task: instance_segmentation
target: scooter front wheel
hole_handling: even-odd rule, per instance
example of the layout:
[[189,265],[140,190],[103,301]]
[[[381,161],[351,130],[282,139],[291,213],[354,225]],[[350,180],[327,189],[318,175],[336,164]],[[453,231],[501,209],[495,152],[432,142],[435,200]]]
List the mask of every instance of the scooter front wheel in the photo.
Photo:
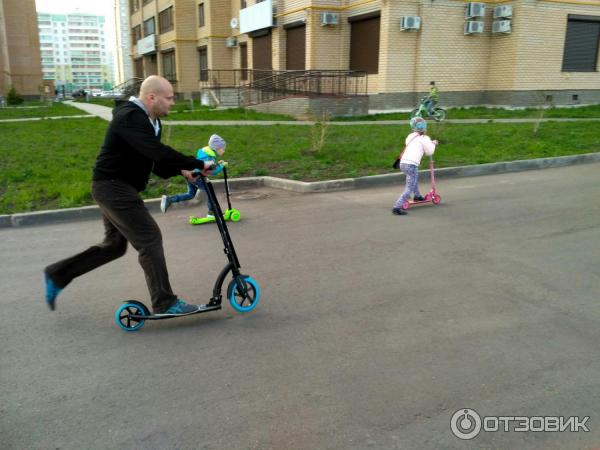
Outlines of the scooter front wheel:
[[240,220],[241,218],[241,214],[239,210],[233,209],[232,209],[229,217],[231,221],[236,222]]
[[231,306],[240,313],[248,312],[255,308],[259,302],[260,298],[260,288],[256,280],[246,275],[241,275],[232,279],[228,286],[227,293]]
[[432,198],[431,200],[434,205],[439,205],[437,204],[441,203],[441,196],[437,194],[435,194]]
[[131,332],[139,330],[145,323],[145,319],[133,318],[130,316],[149,316],[150,312],[143,303],[134,300],[124,301],[124,304],[119,307],[115,313],[115,320],[117,325],[124,331]]

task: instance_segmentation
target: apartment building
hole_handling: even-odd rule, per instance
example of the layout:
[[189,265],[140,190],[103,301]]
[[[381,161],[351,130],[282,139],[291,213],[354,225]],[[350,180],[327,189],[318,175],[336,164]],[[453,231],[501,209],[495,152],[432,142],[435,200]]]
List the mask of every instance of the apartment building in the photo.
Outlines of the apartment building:
[[129,0],[114,0],[115,29],[116,33],[115,84],[119,85],[128,81],[133,77],[133,61],[131,57],[131,45],[129,19]]
[[37,29],[35,0],[0,0],[0,95],[5,95],[12,86],[21,95],[27,97],[39,96],[43,89],[42,75],[39,40]]
[[[600,38],[600,0],[490,0],[478,2],[453,0],[129,0],[134,72],[139,77],[160,73],[173,81],[177,92],[185,96],[196,94],[217,71],[239,71],[242,79],[246,71],[319,70],[362,70],[368,73],[367,91],[370,109],[391,109],[411,106],[428,90],[430,81],[435,81],[442,94],[441,101],[446,105],[500,104],[504,105],[573,104],[600,102],[599,42]],[[238,83],[244,80],[226,80],[220,77],[217,84]]]
[[113,68],[112,55],[106,45],[104,24],[105,20],[104,16],[80,13],[74,14],[49,14],[40,12],[37,16],[38,20],[43,76],[45,80],[53,80],[57,89],[69,92],[80,89],[90,91],[111,90],[113,85]]

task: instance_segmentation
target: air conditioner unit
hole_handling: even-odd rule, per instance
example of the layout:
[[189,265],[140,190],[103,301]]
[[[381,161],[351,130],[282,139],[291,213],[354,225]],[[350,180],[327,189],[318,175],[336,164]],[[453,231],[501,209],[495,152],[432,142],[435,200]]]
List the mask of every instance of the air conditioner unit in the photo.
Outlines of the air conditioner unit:
[[483,33],[484,31],[484,22],[482,21],[466,21],[465,24],[464,29],[464,33],[465,35],[470,34],[474,34]]
[[492,33],[511,33],[511,21],[509,20],[500,20],[498,21],[494,21],[492,27]]
[[416,30],[420,29],[420,17],[416,16],[403,16],[401,19],[401,29],[402,31],[409,30]]
[[339,14],[335,13],[322,13],[321,16],[321,24],[322,26],[331,25],[337,25],[339,22]]
[[477,17],[484,17],[486,5],[483,3],[474,2],[470,2],[465,5],[465,19],[469,19]]
[[502,5],[494,8],[493,17],[494,19],[505,18],[511,18],[512,16],[512,5]]
[[230,48],[238,46],[237,45],[237,38],[235,37],[228,37],[226,40],[226,47]]

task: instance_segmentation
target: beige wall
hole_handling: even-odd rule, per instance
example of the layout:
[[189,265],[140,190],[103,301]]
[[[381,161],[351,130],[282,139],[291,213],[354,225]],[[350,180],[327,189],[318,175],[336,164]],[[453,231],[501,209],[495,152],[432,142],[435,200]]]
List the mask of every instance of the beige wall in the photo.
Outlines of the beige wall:
[[18,94],[29,96],[39,95],[43,84],[40,54],[40,47],[35,0],[0,0],[0,95],[5,95],[10,86],[14,86]]
[[513,35],[519,43],[515,61],[516,71],[519,75],[512,88],[518,90],[542,89],[546,90],[559,89],[600,89],[600,72],[575,73],[561,72],[562,61],[568,14],[587,15],[600,17],[600,5],[594,6],[575,3],[571,4],[528,0],[516,9],[515,22]]
[[[283,25],[302,20],[306,22],[306,69],[349,69],[350,31],[349,17],[377,11],[381,12],[379,74],[369,76],[368,85],[370,94],[414,93],[428,91],[430,80],[434,80],[444,92],[520,91],[591,89],[600,90],[600,73],[562,73],[561,67],[568,14],[600,16],[600,6],[589,0],[488,0],[485,18],[485,33],[476,35],[464,35],[464,0],[337,0],[277,0],[276,27],[272,29],[273,69],[286,68],[286,32]],[[236,36],[239,42],[248,42],[248,66],[252,68],[252,39],[229,26],[230,18],[239,16],[239,0],[205,0],[206,27],[197,28],[197,1],[157,0],[144,8],[144,13],[156,10],[156,1],[163,8],[170,4],[176,4],[176,36],[159,36],[160,45],[169,40],[176,42],[179,89],[197,87],[198,63],[195,48],[202,45],[208,46],[209,69],[240,69],[240,47],[226,48],[225,41],[228,36]],[[491,33],[493,7],[500,4],[513,4],[512,34]],[[401,16],[417,15],[421,17],[421,29],[417,31],[400,31]],[[336,26],[320,26],[320,15],[323,11],[340,13],[340,23]],[[137,23],[139,12],[132,16],[132,27]],[[248,0],[248,6],[255,4],[255,0]]]

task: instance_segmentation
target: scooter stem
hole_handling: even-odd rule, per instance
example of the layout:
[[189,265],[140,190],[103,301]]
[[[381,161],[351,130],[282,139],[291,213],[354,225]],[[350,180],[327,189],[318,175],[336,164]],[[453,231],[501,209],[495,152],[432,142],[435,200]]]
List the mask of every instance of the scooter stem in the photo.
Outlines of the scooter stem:
[[228,205],[228,209],[231,210],[232,209],[230,199],[230,193],[228,185],[227,168],[225,167],[223,167],[223,171],[225,187],[227,200]]
[[431,180],[432,190],[435,194],[436,187],[435,186],[434,164],[434,161],[432,157],[430,157],[430,172]]

